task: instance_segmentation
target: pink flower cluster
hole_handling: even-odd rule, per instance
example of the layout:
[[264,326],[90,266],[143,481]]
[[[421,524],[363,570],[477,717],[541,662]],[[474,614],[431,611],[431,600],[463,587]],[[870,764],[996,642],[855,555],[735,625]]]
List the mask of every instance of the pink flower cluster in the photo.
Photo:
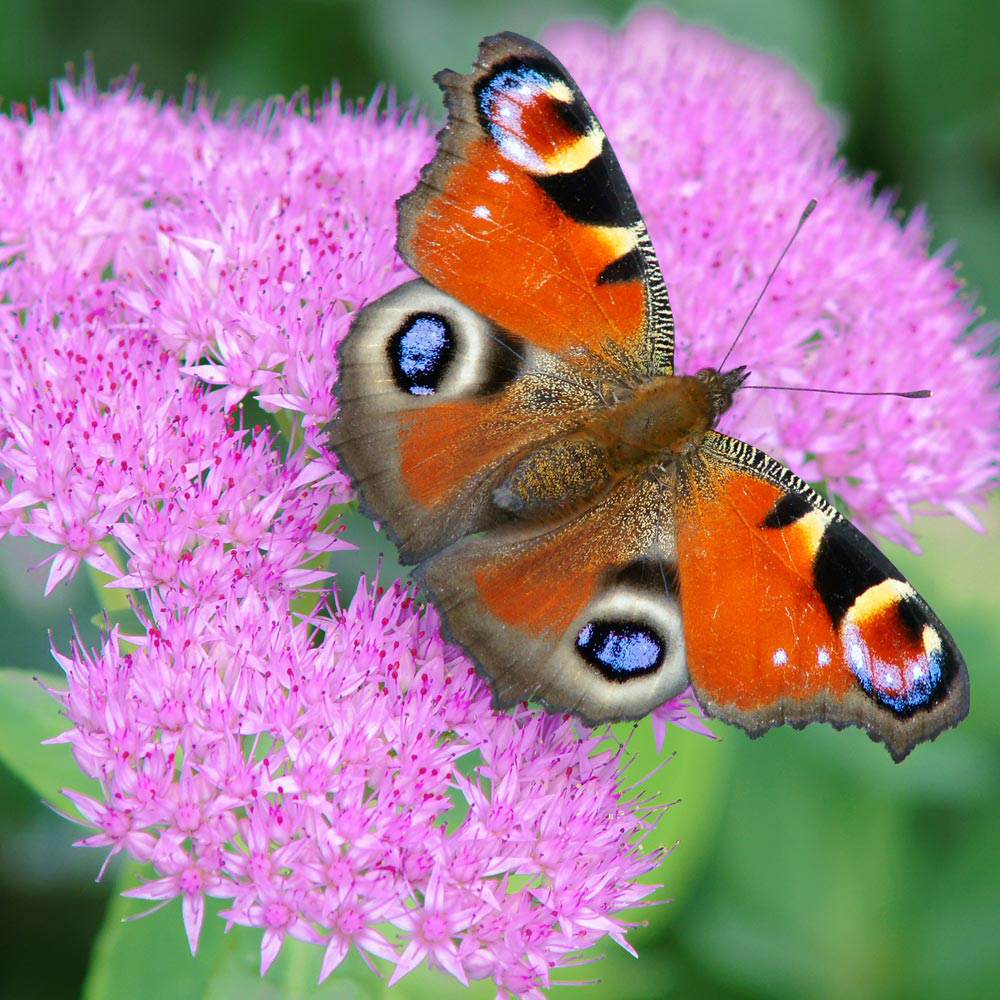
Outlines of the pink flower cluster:
[[399,585],[374,599],[363,587],[337,618],[304,624],[252,588],[234,586],[190,613],[161,613],[138,644],[113,633],[100,653],[59,657],[70,684],[61,699],[76,728],[66,735],[84,772],[99,777],[108,794],[102,803],[68,791],[83,818],[100,831],[83,842],[150,862],[158,877],[126,894],[155,901],[180,897],[192,952],[202,925],[206,895],[230,900],[223,914],[229,922],[262,928],[261,973],[278,954],[286,935],[323,947],[322,979],[336,969],[351,947],[395,964],[391,984],[425,960],[461,980],[489,978],[514,996],[534,995],[558,960],[608,934],[625,948],[625,925],[614,913],[642,901],[653,889],[636,881],[658,864],[657,852],[642,852],[640,840],[650,825],[617,786],[621,749],[600,748],[596,737],[581,737],[572,721],[524,709],[506,716],[492,713],[488,690],[457,651],[442,644],[433,611],[420,613]]
[[[61,737],[104,794],[100,801],[67,791],[92,835],[82,842],[150,863],[150,880],[130,894],[159,901],[179,899],[192,950],[197,944],[207,895],[226,900],[226,920],[262,929],[263,970],[289,935],[324,948],[324,977],[354,948],[391,964],[393,982],[424,960],[461,980],[492,979],[500,993],[536,997],[553,970],[605,935],[624,945],[624,911],[652,891],[638,881],[659,859],[640,845],[653,819],[620,786],[621,753],[567,721],[523,709],[498,717],[464,657],[441,642],[437,620],[398,585],[331,607],[324,594],[342,548],[336,506],[350,499],[349,485],[323,447],[323,427],[332,415],[335,353],[356,308],[408,277],[395,255],[395,198],[410,188],[435,147],[428,122],[407,112],[270,104],[248,117],[217,117],[199,101],[164,107],[127,85],[102,94],[90,79],[57,84],[50,110],[0,118],[0,534],[30,535],[51,545],[47,591],[88,563],[130,594],[135,619],[110,630],[99,649],[57,653],[68,686],[57,693],[71,727]],[[660,252],[677,313],[681,370],[719,361],[807,198],[821,204],[732,360],[752,364],[770,381],[854,388],[934,388],[933,401],[850,401],[763,392],[741,419],[744,434],[828,482],[870,524],[900,537],[911,505],[931,504],[970,518],[997,454],[993,368],[975,353],[974,314],[941,256],[928,258],[922,217],[901,228],[865,182],[848,181],[833,160],[834,131],[787,69],[660,15],[645,14],[620,36],[576,28],[548,40],[578,77],[616,146]],[[680,698],[652,715],[660,739],[667,722],[701,730],[699,715]]]

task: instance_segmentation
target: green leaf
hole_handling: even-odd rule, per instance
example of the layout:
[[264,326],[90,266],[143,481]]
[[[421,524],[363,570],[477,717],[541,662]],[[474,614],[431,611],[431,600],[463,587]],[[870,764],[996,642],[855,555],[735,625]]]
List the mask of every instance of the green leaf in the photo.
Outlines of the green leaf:
[[[98,936],[81,1000],[132,1000],[139,995],[145,1000],[309,1000],[313,998],[361,1000],[383,996],[386,981],[377,979],[353,952],[323,985],[317,984],[323,952],[322,947],[286,938],[281,951],[265,977],[260,977],[260,946],[262,930],[237,926],[225,934],[225,921],[219,915],[229,901],[208,900],[196,956],[191,956],[184,929],[179,898],[152,913],[136,918],[154,904],[118,895],[113,898]],[[155,876],[145,867],[127,863],[116,880],[118,893]]]
[[56,700],[44,690],[34,677],[22,670],[0,669],[0,759],[22,780],[48,802],[56,804],[60,803],[59,789],[69,787],[90,793],[92,783],[78,770],[68,745],[43,745],[43,741],[52,738],[68,727]]

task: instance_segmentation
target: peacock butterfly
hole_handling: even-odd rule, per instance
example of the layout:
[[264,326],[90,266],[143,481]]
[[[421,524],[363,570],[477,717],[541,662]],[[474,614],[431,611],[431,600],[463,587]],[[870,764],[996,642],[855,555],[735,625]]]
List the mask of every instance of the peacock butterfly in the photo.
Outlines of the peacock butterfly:
[[941,622],[895,567],[863,534],[782,463],[713,428],[748,375],[744,368],[673,375],[673,321],[664,282],[645,224],[608,140],[573,79],[545,47],[507,32],[483,40],[471,74],[439,73],[449,115],[435,156],[399,206],[398,253],[420,276],[360,310],[339,350],[338,417],[330,426],[330,442],[369,515],[384,524],[442,617],[447,635],[466,650],[489,681],[498,707],[531,697],[592,723],[639,718],[691,685],[705,711],[756,736],[781,723],[861,726],[898,761],[968,713],[968,679],[963,659]]

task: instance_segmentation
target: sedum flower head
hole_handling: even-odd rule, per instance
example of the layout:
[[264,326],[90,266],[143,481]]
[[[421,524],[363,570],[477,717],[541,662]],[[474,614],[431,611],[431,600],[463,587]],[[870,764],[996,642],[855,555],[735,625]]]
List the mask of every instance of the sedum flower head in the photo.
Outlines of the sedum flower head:
[[[269,104],[246,116],[217,117],[200,101],[165,107],[126,85],[102,94],[91,81],[59,83],[50,110],[0,118],[0,528],[48,543],[47,592],[87,563],[129,596],[135,615],[108,630],[99,648],[56,652],[67,686],[56,692],[70,726],[60,738],[102,790],[97,799],[66,791],[91,833],[82,843],[149,863],[152,876],[129,894],[159,902],[179,899],[190,946],[196,949],[208,896],[224,900],[225,920],[259,929],[264,971],[290,936],[322,949],[324,978],[354,949],[389,966],[393,982],[423,962],[462,980],[491,979],[499,992],[534,997],[556,968],[605,935],[626,947],[624,912],[652,892],[640,880],[659,860],[640,845],[653,819],[621,784],[622,753],[565,719],[525,709],[498,716],[464,656],[441,641],[437,618],[399,585],[324,598],[345,540],[331,511],[351,497],[349,484],[321,443],[331,413],[336,351],[356,309],[408,277],[395,255],[395,199],[410,188],[435,147],[428,121],[405,111]],[[996,453],[990,366],[976,355],[975,315],[941,256],[929,257],[922,215],[900,227],[866,181],[849,180],[834,159],[835,130],[787,68],[661,15],[645,14],[620,35],[569,28],[548,39],[593,102],[630,176],[667,274],[679,326],[679,370],[718,362],[809,196],[821,203],[733,357],[772,382],[862,389],[933,387],[933,401],[855,400],[842,407],[820,396],[761,393],[730,425],[841,494],[869,524],[900,538],[911,506],[927,504],[964,515],[984,491]],[[704,730],[697,708],[681,697],[653,714],[659,740],[668,723]]]
[[642,901],[653,889],[637,883],[659,860],[637,843],[650,825],[618,786],[620,752],[579,733],[571,720],[523,709],[511,714],[492,713],[489,692],[457,650],[443,645],[434,611],[421,611],[398,584],[376,597],[363,585],[335,619],[301,622],[273,595],[237,580],[195,612],[161,614],[137,642],[112,633],[100,652],[59,657],[70,686],[60,697],[75,727],[64,735],[84,772],[98,778],[107,792],[104,802],[67,792],[95,833],[82,842],[150,862],[157,876],[126,894],[155,902],[180,897],[191,951],[196,948],[207,895],[227,900],[222,915],[231,923],[260,928],[262,974],[290,936],[323,948],[322,979],[335,970],[351,948],[393,963],[392,983],[424,960],[461,980],[489,978],[516,995],[529,995],[549,981],[549,967],[607,934],[624,945],[625,925],[616,912]]

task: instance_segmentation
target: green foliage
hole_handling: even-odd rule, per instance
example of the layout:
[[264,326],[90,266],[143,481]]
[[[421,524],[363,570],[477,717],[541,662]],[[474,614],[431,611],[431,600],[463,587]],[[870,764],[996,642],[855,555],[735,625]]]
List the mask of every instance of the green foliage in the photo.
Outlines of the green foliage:
[[[129,1000],[140,995],[145,1000],[296,1000],[335,996],[340,1000],[371,1000],[384,994],[384,984],[373,977],[358,959],[349,957],[338,972],[335,994],[329,985],[317,986],[321,953],[316,947],[288,940],[265,979],[260,978],[259,931],[236,927],[226,934],[224,921],[218,915],[225,902],[209,901],[197,954],[192,958],[185,935],[179,899],[139,919],[133,919],[155,904],[114,896],[95,943],[93,958],[82,993],[82,1000]],[[155,876],[150,870],[128,863],[116,879],[115,891],[121,892]]]
[[53,738],[66,727],[55,699],[27,671],[2,669],[0,673],[0,761],[44,800],[61,808],[65,805],[59,790],[67,787],[93,794],[97,787],[80,774],[68,745],[44,746],[43,741]]

